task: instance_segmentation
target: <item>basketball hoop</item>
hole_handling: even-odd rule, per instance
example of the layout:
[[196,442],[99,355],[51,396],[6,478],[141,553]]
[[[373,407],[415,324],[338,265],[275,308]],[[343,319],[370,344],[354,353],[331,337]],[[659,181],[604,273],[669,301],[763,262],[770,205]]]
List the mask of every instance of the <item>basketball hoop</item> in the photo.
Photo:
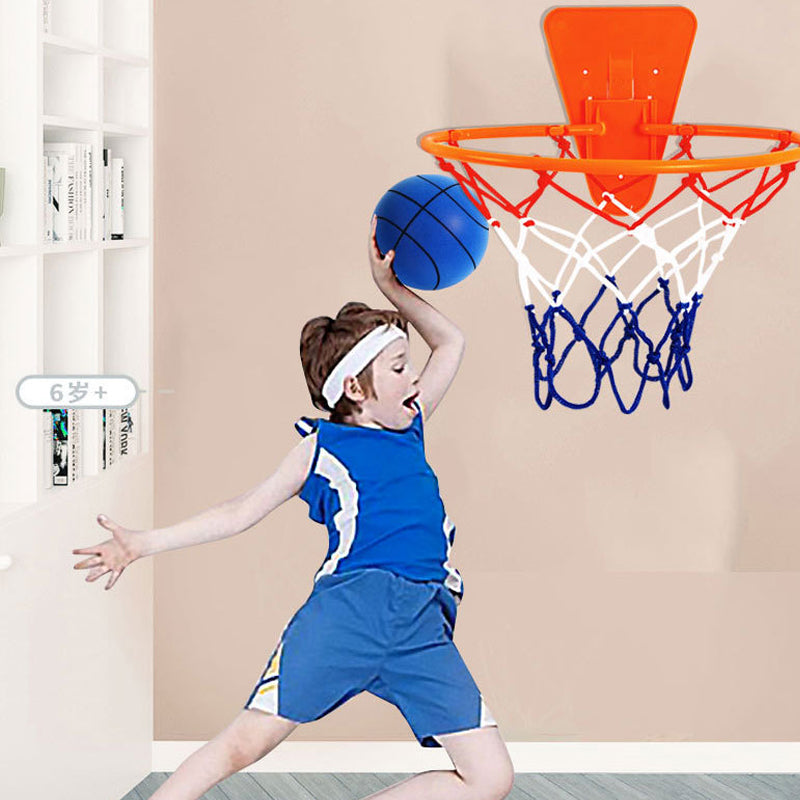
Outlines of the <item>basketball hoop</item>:
[[[706,285],[741,227],[785,186],[800,157],[800,134],[789,130],[733,126],[673,124],[672,119],[696,27],[694,15],[683,7],[568,7],[552,9],[543,24],[570,124],[500,126],[441,130],[421,136],[420,147],[435,156],[440,168],[456,178],[514,259],[532,337],[535,400],[545,410],[555,400],[570,408],[584,408],[594,403],[606,378],[623,413],[635,411],[648,384],[659,385],[664,407],[670,406],[669,387],[676,377],[684,391],[694,382],[688,355],[696,316]],[[712,158],[695,157],[694,149],[704,136],[772,142],[768,152]],[[545,156],[461,146],[468,141],[548,138],[557,149],[557,155]],[[588,394],[575,400],[556,388],[575,359],[589,365],[593,383]],[[519,200],[501,192],[487,172],[494,167],[514,168],[530,174]],[[546,212],[565,215],[551,205],[562,198],[569,202],[568,216],[575,217],[576,233],[546,220]],[[590,197],[585,199],[568,181],[576,173],[584,175]],[[660,200],[652,202],[657,180],[675,182]],[[672,136],[676,146],[670,157],[663,157]],[[623,379],[619,368],[628,361],[631,370]],[[548,271],[543,252],[556,259]],[[505,229],[518,222],[515,236]]]

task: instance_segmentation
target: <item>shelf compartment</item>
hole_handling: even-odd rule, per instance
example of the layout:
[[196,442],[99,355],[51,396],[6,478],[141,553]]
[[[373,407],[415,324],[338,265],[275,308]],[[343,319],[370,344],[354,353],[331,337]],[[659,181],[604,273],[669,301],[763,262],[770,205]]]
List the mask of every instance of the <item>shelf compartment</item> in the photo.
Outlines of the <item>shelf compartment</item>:
[[[65,39],[96,47],[99,43],[99,0],[52,0],[50,13],[51,23],[49,33],[53,37]],[[41,2],[34,3],[40,9]],[[38,14],[41,18],[41,9]]]
[[124,161],[124,239],[150,238],[152,234],[152,224],[150,200],[152,188],[152,170],[151,136],[138,136],[118,135],[107,131],[104,135],[104,148],[111,149],[111,159],[121,157]]
[[47,116],[79,118],[94,122],[99,121],[99,94],[100,56],[66,52],[61,48],[45,47],[44,52],[43,87],[44,85],[43,113]]
[[145,129],[150,125],[149,113],[148,90],[149,72],[147,68],[134,66],[111,59],[106,59],[104,71],[104,123],[122,128],[134,128]]
[[104,29],[103,42],[104,47],[117,52],[145,58],[150,58],[151,23],[151,10],[139,3],[132,3],[128,0],[103,0],[104,5],[103,16],[103,25]]
[[100,299],[99,250],[85,252],[53,253],[44,256],[43,290],[44,330],[43,374],[98,374],[100,365]]

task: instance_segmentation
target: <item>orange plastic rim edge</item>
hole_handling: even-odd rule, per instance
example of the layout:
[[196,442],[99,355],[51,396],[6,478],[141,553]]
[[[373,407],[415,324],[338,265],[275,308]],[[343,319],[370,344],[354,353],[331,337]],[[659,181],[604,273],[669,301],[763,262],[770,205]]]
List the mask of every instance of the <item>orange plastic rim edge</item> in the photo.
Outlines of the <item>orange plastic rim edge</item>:
[[[603,135],[603,124],[541,124],[466,128],[437,130],[421,136],[418,143],[421,148],[435,156],[449,160],[543,171],[572,172],[598,175],[617,174],[634,175],[676,173],[681,174],[748,169],[792,163],[800,161],[800,147],[753,155],[704,159],[673,160],[564,158],[523,155],[463,148],[457,142],[468,140],[507,138]],[[786,144],[800,145],[800,133],[785,129],[759,128],[740,126],[669,124],[642,124],[641,129],[642,134],[664,136],[709,136],[773,140]]]

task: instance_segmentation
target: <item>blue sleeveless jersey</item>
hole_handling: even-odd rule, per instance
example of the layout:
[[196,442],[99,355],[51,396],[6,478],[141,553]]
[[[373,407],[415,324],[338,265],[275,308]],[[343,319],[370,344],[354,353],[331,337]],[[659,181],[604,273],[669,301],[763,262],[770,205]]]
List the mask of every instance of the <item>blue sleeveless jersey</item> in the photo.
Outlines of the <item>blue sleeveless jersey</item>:
[[309,473],[299,495],[308,505],[310,518],[326,526],[329,537],[328,553],[315,578],[367,568],[381,568],[416,581],[440,581],[460,600],[463,594],[463,580],[449,561],[456,529],[447,516],[439,492],[438,480],[425,458],[421,410],[417,407],[418,412],[408,429],[399,431],[348,425],[303,417],[294,425],[302,436],[317,432],[317,443]]

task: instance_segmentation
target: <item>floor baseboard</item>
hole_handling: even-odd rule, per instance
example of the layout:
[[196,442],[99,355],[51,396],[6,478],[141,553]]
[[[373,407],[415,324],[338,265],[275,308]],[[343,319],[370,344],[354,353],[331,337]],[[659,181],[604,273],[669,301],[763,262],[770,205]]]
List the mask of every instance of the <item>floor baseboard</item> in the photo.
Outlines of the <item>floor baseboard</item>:
[[[598,742],[507,742],[508,747],[516,772],[555,773],[800,773],[800,742]],[[269,755],[244,770],[256,772],[389,772],[414,773],[427,770],[452,769],[452,764],[442,748],[423,748],[415,741],[285,741]],[[153,772],[172,772],[187,757],[205,743],[200,741],[158,741],[153,743]]]

